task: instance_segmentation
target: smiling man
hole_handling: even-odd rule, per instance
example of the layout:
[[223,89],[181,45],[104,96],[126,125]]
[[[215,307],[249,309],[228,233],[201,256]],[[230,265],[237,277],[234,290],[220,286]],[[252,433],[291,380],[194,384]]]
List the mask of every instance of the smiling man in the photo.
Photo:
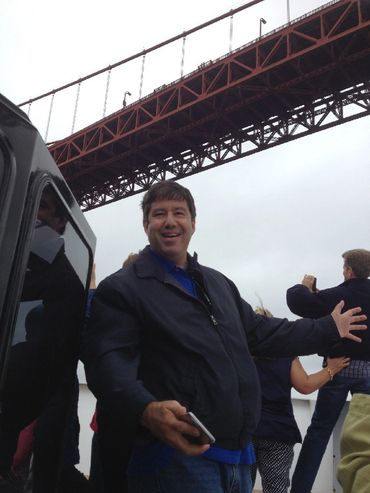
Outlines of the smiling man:
[[[99,285],[94,298],[90,323],[85,334],[82,355],[89,385],[100,403],[125,434],[128,442],[133,444],[128,471],[128,492],[133,493],[251,493],[250,465],[254,460],[251,436],[259,419],[260,393],[257,373],[251,355],[287,356],[314,353],[323,348],[329,348],[343,337],[359,341],[351,332],[351,324],[365,319],[356,308],[341,314],[342,303],[338,305],[331,314],[319,320],[303,319],[295,322],[256,315],[250,305],[243,300],[233,282],[217,271],[199,264],[196,257],[188,255],[188,246],[195,229],[196,210],[193,198],[188,189],[175,182],[165,181],[154,184],[144,196],[142,203],[144,228],[150,242],[132,265],[111,275]],[[199,442],[200,430],[182,419],[187,411],[192,411],[217,440],[212,446]]]

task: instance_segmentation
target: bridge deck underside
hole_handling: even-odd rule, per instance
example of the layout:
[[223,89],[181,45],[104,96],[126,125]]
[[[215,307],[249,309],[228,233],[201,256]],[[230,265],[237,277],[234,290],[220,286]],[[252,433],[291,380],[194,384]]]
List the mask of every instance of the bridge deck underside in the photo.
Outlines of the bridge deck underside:
[[[79,201],[85,209],[91,209],[145,190],[155,181],[166,178],[177,179],[299,137],[370,113],[370,3],[366,0],[342,0],[261,39],[256,43],[241,48],[216,61],[205,63],[195,72],[154,92],[146,98],[51,146],[50,151]],[[345,115],[344,107],[355,105],[356,109]]]

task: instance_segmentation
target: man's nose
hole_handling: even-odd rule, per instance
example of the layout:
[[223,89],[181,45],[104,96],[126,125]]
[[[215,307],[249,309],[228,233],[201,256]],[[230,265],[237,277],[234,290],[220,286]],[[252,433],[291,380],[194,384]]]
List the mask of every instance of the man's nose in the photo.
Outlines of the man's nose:
[[176,223],[176,219],[174,214],[170,213],[169,212],[166,216],[165,225],[166,227],[170,227],[175,225]]

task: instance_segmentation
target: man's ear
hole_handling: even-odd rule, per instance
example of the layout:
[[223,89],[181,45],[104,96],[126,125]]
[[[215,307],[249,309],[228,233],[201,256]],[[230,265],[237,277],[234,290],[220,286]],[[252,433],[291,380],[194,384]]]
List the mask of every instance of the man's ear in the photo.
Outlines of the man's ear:
[[353,270],[350,266],[347,266],[348,271],[348,275],[350,279],[354,278],[355,276]]
[[192,226],[193,234],[195,232],[196,228],[196,221],[195,220],[196,219],[192,220]]
[[148,224],[148,220],[143,220],[143,226],[145,233],[147,232]]

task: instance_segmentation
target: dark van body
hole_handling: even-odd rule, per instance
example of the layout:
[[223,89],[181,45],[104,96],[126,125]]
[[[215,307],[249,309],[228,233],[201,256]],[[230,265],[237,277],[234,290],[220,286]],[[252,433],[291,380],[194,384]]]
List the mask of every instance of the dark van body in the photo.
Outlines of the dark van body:
[[77,411],[78,383],[76,375],[80,333],[84,320],[85,306],[95,247],[95,237],[42,139],[25,114],[4,97],[0,96],[0,492],[11,492],[53,493],[65,491],[63,472],[66,467],[78,462],[78,424]]

